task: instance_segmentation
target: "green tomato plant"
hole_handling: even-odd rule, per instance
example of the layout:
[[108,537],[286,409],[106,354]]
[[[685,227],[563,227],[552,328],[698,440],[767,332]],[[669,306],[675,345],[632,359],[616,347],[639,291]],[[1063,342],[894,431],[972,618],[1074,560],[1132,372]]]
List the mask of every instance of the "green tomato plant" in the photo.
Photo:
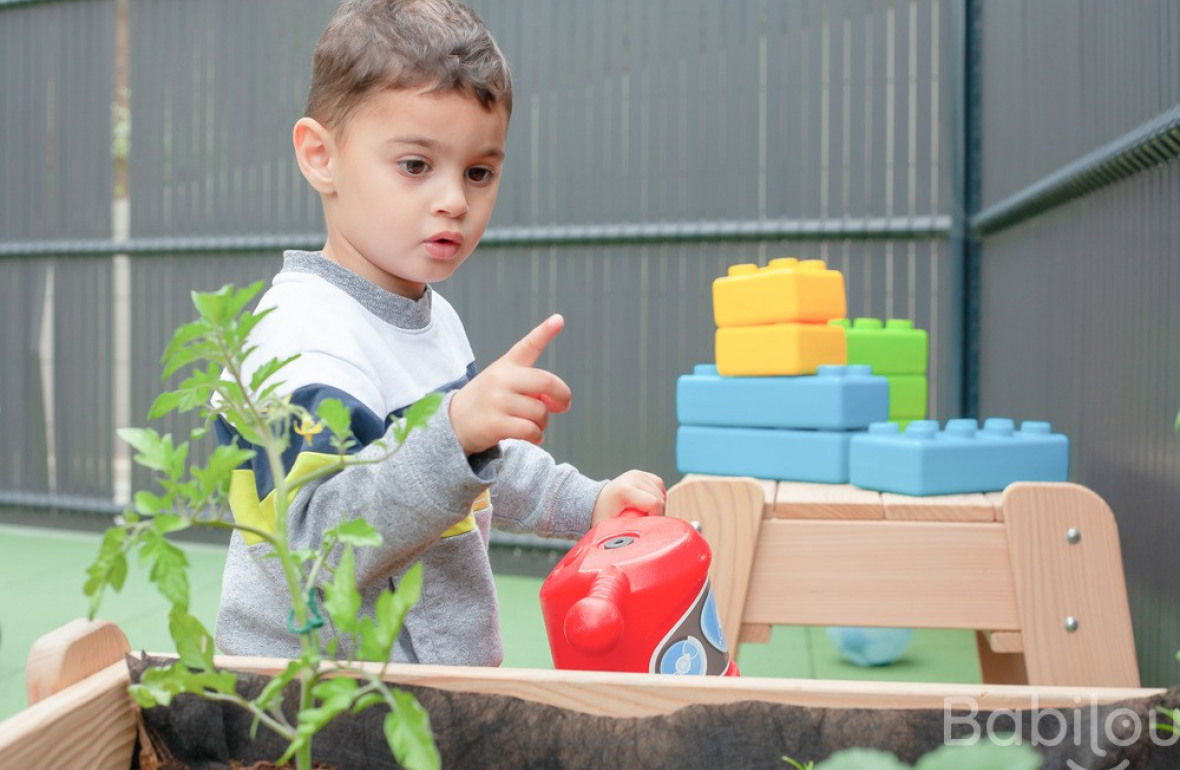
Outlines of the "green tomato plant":
[[[184,370],[188,373],[176,389],[163,392],[150,407],[149,420],[174,412],[197,411],[204,421],[182,442],[147,428],[124,428],[117,433],[135,449],[135,462],[153,471],[159,489],[136,491],[130,506],[104,534],[96,560],[88,567],[84,593],[91,598],[90,617],[95,616],[106,589],[122,590],[133,553],[171,607],[167,621],[179,658],[169,667],[148,669],[130,692],[140,707],[166,706],[182,692],[239,706],[254,715],[254,729],[264,725],[289,743],[278,764],[293,760],[299,770],[311,769],[313,736],[337,716],[383,705],[389,709],[383,723],[385,739],[398,762],[413,770],[441,767],[427,714],[412,694],[390,687],[382,678],[407,611],[421,596],[421,567],[417,564],[406,573],[395,592],[387,589],[378,598],[373,616],[360,616],[361,596],[355,583],[355,549],[381,546],[381,535],[363,519],[353,519],[327,531],[317,549],[292,549],[286,527],[289,504],[300,487],[352,465],[379,462],[394,454],[413,430],[423,427],[442,401],[436,393],[414,404],[392,428],[393,444],[380,443],[381,456],[364,460],[349,452],[357,447],[347,408],[337,399],[324,400],[313,414],[279,395],[281,369],[295,359],[272,359],[248,374],[245,369],[250,332],[266,314],[244,309],[263,287],[257,283],[242,289],[229,284],[214,292],[191,294],[199,318],[176,330],[162,357],[162,381]],[[167,536],[192,527],[241,530],[269,544],[283,571],[291,602],[288,628],[300,638],[301,653],[251,701],[236,693],[237,674],[215,668],[213,635],[189,611],[188,561],[183,551]],[[264,453],[274,481],[274,532],[237,523],[227,512],[231,474],[258,453]],[[294,433],[303,439],[327,429],[337,454],[333,464],[289,479],[281,459]],[[203,465],[189,463],[190,445],[204,438],[217,418],[225,418],[254,449],[225,444],[214,448]],[[337,639],[321,644],[323,613],[356,642],[348,659],[336,660]],[[297,682],[300,707],[292,720],[281,709],[284,688]],[[379,661],[381,667],[360,665],[359,660]]]
[[[925,755],[913,766],[913,770],[1036,770],[1042,766],[1041,756],[1030,746],[1022,744],[1000,743],[985,740],[969,744],[945,745]],[[874,749],[854,748],[837,752],[819,764],[810,761],[800,762],[786,756],[782,757],[783,761],[796,770],[909,770],[910,766],[904,763],[891,753]]]

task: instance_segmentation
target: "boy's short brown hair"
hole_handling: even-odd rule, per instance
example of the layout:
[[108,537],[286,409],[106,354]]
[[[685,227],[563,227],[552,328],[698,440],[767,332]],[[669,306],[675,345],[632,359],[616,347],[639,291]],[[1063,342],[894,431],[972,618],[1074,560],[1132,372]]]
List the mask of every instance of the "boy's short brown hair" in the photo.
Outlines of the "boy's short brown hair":
[[345,0],[331,19],[314,52],[312,79],[305,114],[333,129],[342,130],[350,115],[370,93],[384,89],[423,88],[429,93],[457,91],[472,94],[488,110],[501,105],[510,115],[512,104],[512,84],[508,63],[479,16],[469,7],[455,0]]

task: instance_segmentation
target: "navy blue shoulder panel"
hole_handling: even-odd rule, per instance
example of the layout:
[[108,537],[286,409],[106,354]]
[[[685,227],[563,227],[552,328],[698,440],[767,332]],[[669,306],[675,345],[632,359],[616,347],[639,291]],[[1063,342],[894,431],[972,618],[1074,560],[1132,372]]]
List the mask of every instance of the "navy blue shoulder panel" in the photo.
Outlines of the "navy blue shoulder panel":
[[[445,384],[437,388],[435,392],[446,393],[461,388],[473,379],[478,372],[477,365],[473,362],[468,365],[464,374],[456,380]],[[385,421],[386,428],[396,419],[400,419],[412,404],[407,404],[396,409],[388,415]]]
[[[356,452],[384,435],[386,422],[358,400],[340,389],[324,385],[308,385],[298,389],[291,394],[291,402],[303,407],[314,415],[320,403],[326,399],[334,398],[339,400],[350,410],[352,431],[358,443],[348,451]],[[274,489],[274,479],[264,453],[257,447],[251,446],[220,416],[214,427],[219,444],[234,444],[255,449],[258,454],[240,468],[253,470],[259,499],[263,499]],[[299,453],[305,451],[329,454],[335,454],[337,450],[330,443],[332,434],[326,430],[306,437],[296,433],[293,425],[288,446],[282,457],[285,473],[289,473]]]

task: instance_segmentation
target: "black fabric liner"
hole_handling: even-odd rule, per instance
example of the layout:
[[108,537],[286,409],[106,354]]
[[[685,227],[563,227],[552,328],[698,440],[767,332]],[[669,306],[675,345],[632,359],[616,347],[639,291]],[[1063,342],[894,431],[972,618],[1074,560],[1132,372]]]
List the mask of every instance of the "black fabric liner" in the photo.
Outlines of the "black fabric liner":
[[[640,768],[675,768],[682,770],[789,768],[782,758],[821,761],[839,750],[858,746],[887,750],[909,764],[944,743],[944,711],[851,708],[808,708],[751,701],[722,705],[693,705],[666,715],[638,718],[596,716],[501,695],[467,693],[408,686],[428,712],[445,768],[478,768],[482,770]],[[145,731],[158,755],[168,759],[162,769],[218,770],[277,759],[285,750],[284,742],[260,725],[255,741],[249,738],[252,717],[243,709],[186,695],[175,698],[171,706],[144,710]],[[1112,720],[1114,736],[1106,736],[1107,715],[1115,708],[1130,708],[1145,726],[1153,709],[1180,707],[1180,687],[1154,697],[1065,712],[1068,731],[1056,746],[1038,746],[1048,768],[1174,770],[1180,767],[1180,746],[1162,747],[1145,733],[1131,746],[1121,746],[1131,733],[1119,733],[1128,719]],[[386,709],[378,705],[356,716],[340,716],[314,739],[314,760],[322,766],[343,770],[383,770],[401,767],[390,755],[381,727]],[[249,698],[258,693],[268,680],[261,675],[239,674],[239,692]],[[133,682],[149,667],[173,662],[127,656]],[[298,700],[296,688],[288,687],[283,707],[292,722]],[[1024,739],[1031,737],[1033,712],[1020,712]],[[1055,720],[1042,720],[1041,733],[1052,737],[1061,730]],[[999,729],[1012,729],[1012,720],[1007,715],[995,720]],[[969,725],[961,724],[955,736],[972,733]],[[983,726],[989,714],[981,712],[974,719]],[[1093,725],[1098,725],[1095,753]]]

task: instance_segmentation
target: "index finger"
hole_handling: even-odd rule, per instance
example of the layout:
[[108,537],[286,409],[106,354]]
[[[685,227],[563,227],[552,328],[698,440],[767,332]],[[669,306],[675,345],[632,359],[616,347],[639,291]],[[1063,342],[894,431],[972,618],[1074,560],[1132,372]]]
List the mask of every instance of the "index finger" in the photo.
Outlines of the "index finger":
[[533,367],[548,345],[564,327],[564,318],[559,314],[553,314],[532,330],[509,349],[503,358],[522,366]]

